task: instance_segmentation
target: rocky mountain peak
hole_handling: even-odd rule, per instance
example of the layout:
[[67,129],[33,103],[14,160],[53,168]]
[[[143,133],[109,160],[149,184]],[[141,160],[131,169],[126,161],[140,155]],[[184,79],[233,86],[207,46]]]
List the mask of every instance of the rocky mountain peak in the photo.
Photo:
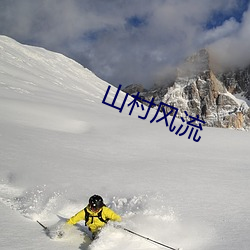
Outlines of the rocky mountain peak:
[[[163,99],[167,103],[178,108],[181,117],[186,110],[191,115],[201,117],[206,123],[209,126],[232,128],[248,128],[250,125],[250,109],[245,101],[237,98],[233,94],[235,89],[239,88],[242,90],[241,86],[249,80],[241,77],[236,78],[236,74],[226,78],[224,77],[224,81],[217,76],[212,69],[210,57],[208,50],[202,49],[187,59],[179,68],[177,77],[173,85],[168,90]],[[242,84],[236,84],[236,81],[240,82]],[[230,91],[233,87],[234,91]]]
[[192,116],[198,116],[205,121],[207,126],[229,128],[246,129],[250,127],[250,109],[245,100],[236,97],[234,94],[238,93],[243,93],[245,97],[250,97],[250,66],[246,69],[239,71],[231,71],[218,74],[214,72],[210,57],[209,50],[203,49],[189,57],[178,67],[175,81],[169,86],[154,87],[149,90],[143,90],[141,94],[145,99],[149,100],[153,97],[159,102],[163,102],[177,108],[178,108],[178,117],[185,117],[185,111]]
[[178,67],[177,72],[177,77],[193,77],[199,75],[206,74],[206,73],[210,68],[210,64],[209,53],[207,49],[201,49],[201,50],[189,57]]

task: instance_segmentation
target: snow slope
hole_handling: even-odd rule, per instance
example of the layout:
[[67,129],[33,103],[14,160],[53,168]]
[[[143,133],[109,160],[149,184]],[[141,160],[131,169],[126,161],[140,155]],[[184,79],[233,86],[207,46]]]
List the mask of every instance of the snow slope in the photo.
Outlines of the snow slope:
[[[83,223],[69,229],[63,239],[50,239],[36,222],[38,220],[53,228],[59,220],[58,215],[68,218],[84,207],[87,203],[89,196],[96,193],[102,195],[107,205],[113,209],[123,217],[123,226],[138,233],[173,247],[180,247],[186,250],[210,250],[214,249],[227,250],[248,250],[250,246],[250,203],[249,132],[209,128],[205,127],[200,133],[201,137],[200,142],[195,142],[186,135],[180,137],[169,131],[164,122],[150,123],[150,117],[145,120],[138,119],[138,115],[144,116],[138,107],[130,117],[127,105],[122,112],[101,103],[109,84],[103,81],[77,63],[61,55],[39,48],[22,45],[7,37],[0,36],[0,193],[1,228],[0,249],[79,249],[102,250],[106,249],[137,250],[163,249],[157,245],[109,225],[102,232],[99,239],[91,244],[89,240],[84,234],[85,229]],[[112,86],[108,101],[112,101],[117,89]],[[116,105],[121,105],[125,94],[120,92]],[[153,109],[149,116],[154,116]],[[175,121],[176,126],[181,121]]]

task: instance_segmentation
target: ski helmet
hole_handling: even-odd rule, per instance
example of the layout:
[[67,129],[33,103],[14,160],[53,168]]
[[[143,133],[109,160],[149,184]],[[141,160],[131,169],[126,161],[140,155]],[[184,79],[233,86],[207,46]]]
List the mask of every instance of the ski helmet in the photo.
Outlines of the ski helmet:
[[102,197],[98,195],[94,195],[90,197],[89,201],[89,205],[91,209],[96,210],[97,210],[103,207],[104,204],[103,201]]

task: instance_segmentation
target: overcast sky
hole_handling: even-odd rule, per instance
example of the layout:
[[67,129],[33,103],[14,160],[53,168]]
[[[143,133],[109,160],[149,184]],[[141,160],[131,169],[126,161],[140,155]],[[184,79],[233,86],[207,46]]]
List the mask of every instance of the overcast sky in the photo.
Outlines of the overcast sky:
[[184,58],[201,48],[210,46],[221,62],[228,63],[250,63],[250,15],[249,0],[0,0],[0,33],[11,37],[22,43],[40,46],[55,51],[60,52],[76,60],[91,70],[100,77],[115,85],[121,84],[125,86],[131,83],[141,83],[147,86],[164,78],[167,72]]

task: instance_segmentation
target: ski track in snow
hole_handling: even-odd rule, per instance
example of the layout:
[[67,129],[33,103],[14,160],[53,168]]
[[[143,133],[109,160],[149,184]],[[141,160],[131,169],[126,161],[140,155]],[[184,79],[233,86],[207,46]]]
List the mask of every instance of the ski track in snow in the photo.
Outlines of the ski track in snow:
[[[80,133],[84,133],[90,130],[91,126],[87,122],[80,120],[76,119],[66,115],[64,110],[57,108],[52,108],[47,105],[36,104],[30,105],[30,103],[4,100],[6,101],[2,101],[0,108],[0,113],[4,113],[4,109],[8,108],[9,112],[2,117],[3,121],[13,122],[30,127],[44,129],[61,132],[71,133],[76,134]],[[22,112],[19,111],[21,107]]]

